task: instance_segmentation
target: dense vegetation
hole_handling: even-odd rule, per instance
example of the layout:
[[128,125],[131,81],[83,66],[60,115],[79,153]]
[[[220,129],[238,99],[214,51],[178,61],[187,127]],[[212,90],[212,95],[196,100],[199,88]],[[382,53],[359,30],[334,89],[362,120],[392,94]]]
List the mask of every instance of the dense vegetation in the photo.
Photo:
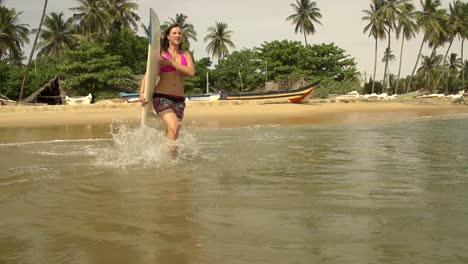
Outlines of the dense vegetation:
[[[315,94],[323,98],[329,94],[344,93],[354,90],[369,92],[409,92],[422,87],[452,93],[464,87],[467,67],[463,60],[463,50],[459,53],[450,50],[454,41],[465,41],[468,29],[468,4],[457,0],[450,4],[449,10],[441,8],[440,0],[420,0],[421,7],[418,11],[410,0],[371,0],[370,6],[362,18],[367,24],[363,31],[375,41],[374,57],[377,64],[379,42],[388,40],[383,57],[386,67],[381,82],[372,77],[362,89],[355,60],[344,50],[332,43],[307,44],[307,36],[315,33],[315,27],[321,24],[322,15],[315,1],[297,0],[291,4],[294,13],[285,19],[293,23],[295,32],[304,34],[304,44],[296,41],[280,40],[265,42],[259,47],[236,50],[231,38],[235,32],[230,30],[227,23],[215,21],[214,25],[208,28],[208,33],[203,39],[210,57],[194,58],[197,72],[195,77],[186,79],[186,90],[188,94],[200,93],[205,90],[207,72],[210,79],[210,86],[221,91],[249,91],[263,89],[266,81],[276,81],[281,79],[302,78],[308,81],[323,80],[322,88]],[[38,33],[37,58],[32,61],[24,92],[25,98],[55,76],[60,76],[69,95],[86,95],[91,92],[98,99],[115,97],[120,90],[137,90],[137,77],[144,74],[147,54],[147,37],[137,35],[140,18],[135,13],[139,6],[133,0],[76,0],[77,6],[70,9],[75,13],[69,18],[65,18],[63,13],[52,12],[46,15],[40,31],[21,23],[21,13],[0,4],[0,94],[13,99],[18,98],[23,78],[26,72],[24,46],[30,42],[29,35]],[[424,37],[421,47],[428,44],[433,53],[427,55],[419,54],[413,73],[403,78],[399,73],[390,73],[388,64],[396,60],[390,40],[394,33],[401,41],[401,55],[406,42],[412,39],[419,31]],[[197,34],[187,15],[177,14],[162,25],[162,30],[175,21],[183,26],[185,48],[190,50],[190,42],[197,41]],[[441,54],[437,53],[443,46],[448,48]],[[404,55],[398,59],[401,66]],[[145,25],[141,24],[142,29],[147,30]],[[378,75],[375,71],[372,76]]]
[[[382,90],[376,89],[376,79],[371,81],[371,92],[378,91],[394,92],[398,93],[411,91],[421,87],[434,91],[445,91],[445,93],[453,93],[465,87],[465,77],[467,72],[466,63],[463,57],[463,44],[468,35],[468,4],[458,0],[454,0],[449,6],[449,10],[442,8],[440,0],[420,0],[420,10],[416,9],[412,0],[372,0],[368,10],[363,10],[364,15],[363,20],[367,22],[364,32],[375,40],[374,65],[373,77],[377,76],[376,69],[378,54],[378,46],[379,40],[388,40],[383,59],[385,63],[384,78],[380,86]],[[411,75],[401,80],[400,73],[406,40],[412,40],[420,32],[423,38],[417,58]],[[397,74],[391,74],[389,70],[389,63],[395,59],[391,44],[391,38],[394,33],[401,42],[400,47],[399,69]],[[460,57],[455,53],[450,53],[452,45],[457,38],[461,41],[461,48]],[[433,51],[428,55],[422,55],[421,50],[426,45]],[[447,50],[441,54],[437,54],[439,50],[447,44]]]

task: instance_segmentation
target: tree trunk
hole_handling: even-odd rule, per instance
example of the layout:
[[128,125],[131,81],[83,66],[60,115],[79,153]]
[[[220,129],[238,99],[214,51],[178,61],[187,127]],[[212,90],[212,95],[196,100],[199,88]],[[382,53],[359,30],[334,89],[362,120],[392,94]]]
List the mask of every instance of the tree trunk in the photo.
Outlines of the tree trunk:
[[398,94],[399,82],[401,72],[402,60],[403,56],[403,52],[405,36],[403,33],[402,40],[400,52],[400,55],[399,68],[396,83],[395,94]]
[[21,88],[19,96],[18,102],[22,101],[22,98],[25,85],[27,81],[33,55],[36,48],[36,46],[41,30],[41,29],[46,12],[48,1],[49,0],[45,0],[42,14],[34,42],[31,51],[28,61],[28,62],[23,79]]
[[429,73],[426,73],[425,80],[425,84],[426,88],[427,88],[429,84],[428,85],[429,79]]
[[448,55],[450,49],[453,43],[454,37],[451,37],[448,49],[447,50],[444,57],[444,63]]
[[378,39],[376,36],[375,41],[375,54],[374,69],[373,73],[372,88],[371,93],[374,93],[375,83],[376,75],[377,59],[378,43]]
[[305,46],[307,46],[308,45],[307,40],[306,33],[304,30],[304,34],[303,32],[305,41]]
[[385,64],[383,77],[382,86],[382,94],[383,92],[386,87],[385,88],[386,84],[386,80],[387,72],[388,63],[386,62]]
[[[389,56],[387,56],[386,62],[387,66],[386,65],[387,70],[386,74],[386,79],[387,83],[386,84],[386,88],[385,90],[386,92],[390,90],[390,82],[389,73],[390,69],[389,60]],[[389,39],[388,42],[388,53],[387,55],[390,55],[391,47],[391,29],[389,29],[388,34]],[[382,92],[383,94],[383,91]]]
[[447,74],[447,78],[445,83],[446,87],[446,94],[450,94],[448,93],[449,87],[449,81],[451,77],[449,73],[450,70],[448,70]]
[[[388,53],[385,61],[384,73],[382,85],[382,92],[383,94],[386,84],[386,80],[388,64],[388,57],[389,59]],[[389,36],[389,43],[387,47],[386,51],[389,52],[390,40],[390,33]],[[385,52],[384,53],[385,55]]]
[[408,85],[406,93],[407,91],[408,93],[408,89],[411,89],[412,79],[417,68],[417,64],[418,65],[422,50],[424,44],[426,39],[426,35],[425,35],[421,44],[418,55],[417,56],[417,60],[415,65],[412,71]]
[[464,90],[465,88],[464,82],[465,80],[465,74],[464,76],[465,70],[464,54],[463,50],[464,52],[464,42],[465,38],[462,38],[461,47],[461,54],[462,70],[462,89],[460,90]]
[[[447,57],[450,49],[453,43],[454,37],[451,37],[450,41],[449,46],[445,54],[443,61],[444,64],[445,62]],[[441,75],[439,78],[438,76],[436,83],[436,87],[437,87],[439,83],[442,78]],[[446,85],[445,95],[446,94],[447,96],[448,92],[448,85]],[[448,80],[448,73],[447,71],[446,77]]]

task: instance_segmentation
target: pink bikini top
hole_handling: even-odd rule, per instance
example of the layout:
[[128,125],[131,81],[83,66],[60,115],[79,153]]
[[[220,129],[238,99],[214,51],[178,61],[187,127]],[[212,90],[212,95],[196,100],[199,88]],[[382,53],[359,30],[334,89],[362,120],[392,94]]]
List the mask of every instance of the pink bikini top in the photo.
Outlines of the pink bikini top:
[[[165,66],[161,66],[160,69],[161,72],[170,72],[178,70],[174,67],[170,65],[163,65]],[[181,57],[181,64],[185,66],[187,66],[187,60],[185,55],[183,51],[180,51],[179,53]],[[172,58],[171,54],[168,52],[163,52],[162,55],[169,59]]]

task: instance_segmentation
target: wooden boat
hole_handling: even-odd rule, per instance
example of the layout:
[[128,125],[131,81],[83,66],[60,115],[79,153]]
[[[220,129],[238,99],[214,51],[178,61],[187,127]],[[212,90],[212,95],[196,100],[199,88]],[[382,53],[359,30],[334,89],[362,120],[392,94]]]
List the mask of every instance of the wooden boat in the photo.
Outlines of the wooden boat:
[[221,95],[220,100],[252,100],[275,99],[286,99],[293,103],[299,103],[316,89],[318,88],[320,81],[295,89],[290,90],[278,91],[263,91],[259,92],[237,93],[226,93]]

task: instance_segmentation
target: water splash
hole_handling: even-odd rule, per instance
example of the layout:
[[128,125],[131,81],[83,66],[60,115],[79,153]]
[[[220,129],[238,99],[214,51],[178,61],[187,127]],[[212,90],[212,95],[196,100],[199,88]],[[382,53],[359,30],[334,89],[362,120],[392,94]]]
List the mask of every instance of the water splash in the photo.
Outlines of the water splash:
[[[137,165],[147,167],[158,167],[165,165],[177,163],[183,160],[189,160],[197,157],[199,153],[199,145],[194,135],[185,129],[181,129],[179,139],[175,142],[168,142],[165,135],[165,131],[158,127],[153,127],[143,126],[133,127],[126,123],[119,121],[115,121],[111,126],[111,133],[113,140],[113,145],[108,146],[98,158],[99,165],[124,168]],[[178,154],[175,158],[170,154],[170,149],[174,146],[178,149]]]

